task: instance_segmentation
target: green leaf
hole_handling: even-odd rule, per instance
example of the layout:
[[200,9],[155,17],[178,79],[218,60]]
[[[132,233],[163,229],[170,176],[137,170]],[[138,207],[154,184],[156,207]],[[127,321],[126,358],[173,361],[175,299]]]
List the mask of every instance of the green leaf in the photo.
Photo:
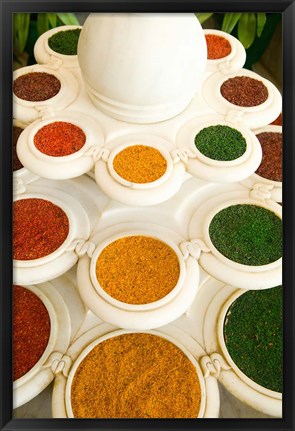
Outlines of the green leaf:
[[208,20],[213,14],[214,13],[195,13],[195,14],[198,19],[200,23],[201,24]]
[[60,19],[63,24],[68,25],[79,25],[79,22],[76,17],[73,13],[57,13],[58,18]]
[[19,53],[20,55],[24,51],[28,37],[29,28],[30,22],[30,14],[28,13],[15,13],[13,17],[14,29],[14,43],[16,46]]
[[55,28],[57,25],[57,17],[56,13],[47,13],[47,18],[52,28]]
[[266,13],[257,13],[257,36],[260,37],[264,28],[264,27],[266,23]]
[[242,14],[240,13],[225,13],[222,24],[221,30],[228,33],[231,33],[234,28],[239,20]]
[[39,35],[40,35],[49,30],[49,23],[48,18],[46,13],[38,13],[37,18],[37,30]]
[[255,38],[256,32],[256,17],[255,13],[243,13],[239,21],[238,28],[238,37],[240,41],[247,50],[252,44]]

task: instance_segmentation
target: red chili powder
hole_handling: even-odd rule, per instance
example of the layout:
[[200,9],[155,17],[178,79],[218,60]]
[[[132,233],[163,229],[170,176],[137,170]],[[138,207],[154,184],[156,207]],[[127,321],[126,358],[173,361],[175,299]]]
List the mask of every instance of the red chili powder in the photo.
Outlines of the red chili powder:
[[261,145],[262,149],[262,159],[261,163],[256,172],[260,176],[270,180],[277,181],[282,181],[282,133],[264,132],[256,135]]
[[56,122],[44,126],[34,135],[34,144],[39,151],[47,155],[55,157],[67,156],[80,150],[86,142],[86,137],[82,129],[75,125],[67,122]]
[[282,113],[280,113],[278,117],[270,124],[274,125],[277,125],[282,126]]
[[17,380],[28,372],[38,361],[44,352],[47,346],[50,334],[50,318],[47,309],[37,295],[24,287],[14,285],[13,288],[13,381]]
[[13,83],[13,90],[15,95],[21,99],[29,101],[37,102],[47,100],[55,96],[60,90],[61,86],[60,82],[54,75],[42,72],[34,72],[19,76]]
[[214,34],[209,34],[205,35],[207,46],[207,57],[209,60],[216,59],[224,58],[230,54],[232,50],[230,42],[225,38]]
[[61,208],[47,200],[35,198],[16,200],[13,205],[13,258],[17,260],[31,260],[40,258],[49,255],[61,246],[68,236],[69,230],[69,221],[67,216]]
[[15,171],[21,169],[23,166],[19,159],[17,155],[16,148],[17,142],[19,137],[23,130],[23,129],[19,127],[13,126],[13,171]]
[[266,87],[263,82],[256,79],[251,78],[247,76],[237,76],[233,78],[230,78],[223,83],[220,88],[220,91],[223,97],[231,103],[238,106],[245,107],[251,107],[259,105],[263,103],[267,100],[268,96],[268,91]]

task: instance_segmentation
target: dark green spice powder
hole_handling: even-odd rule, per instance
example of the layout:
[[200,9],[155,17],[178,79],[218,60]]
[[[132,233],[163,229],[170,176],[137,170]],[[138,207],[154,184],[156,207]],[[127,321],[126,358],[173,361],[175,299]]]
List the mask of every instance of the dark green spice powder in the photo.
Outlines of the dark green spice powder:
[[77,48],[78,40],[80,35],[81,29],[80,28],[71,30],[61,31],[52,35],[48,40],[48,44],[51,49],[58,53],[65,55],[77,55]]
[[227,313],[224,326],[224,338],[229,353],[234,362],[243,373],[252,380],[264,387],[277,392],[282,392],[282,285],[271,289],[253,291],[249,291],[240,296],[230,307]]
[[222,125],[217,125],[215,126],[210,126],[202,129],[195,137],[195,146],[205,156],[212,159],[222,161],[229,161],[234,160],[242,156],[246,150],[246,141],[242,134],[237,130],[228,126]]
[[219,252],[231,260],[242,264],[255,266],[268,264],[275,261],[281,257],[282,251],[282,220],[271,211],[255,205],[243,204],[230,206],[222,210],[215,215],[212,220],[209,227],[209,234],[212,242]]

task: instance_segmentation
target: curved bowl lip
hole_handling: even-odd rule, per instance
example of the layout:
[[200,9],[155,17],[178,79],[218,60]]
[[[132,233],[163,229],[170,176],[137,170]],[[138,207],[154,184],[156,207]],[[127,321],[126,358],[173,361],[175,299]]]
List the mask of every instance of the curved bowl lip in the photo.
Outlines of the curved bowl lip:
[[207,35],[215,35],[223,38],[227,40],[229,43],[231,47],[231,52],[226,56],[216,59],[208,59],[207,57],[207,61],[211,64],[216,64],[224,62],[229,62],[233,60],[236,55],[237,51],[237,39],[232,36],[229,34],[220,30],[212,29],[204,29],[204,34]]
[[[135,189],[148,189],[155,188],[163,183],[168,180],[173,170],[173,162],[170,153],[161,145],[155,142],[150,142],[148,143],[144,142],[138,143],[137,137],[126,136],[126,142],[128,139],[128,142],[122,144],[112,150],[109,156],[107,164],[108,168],[110,174],[116,181],[124,186],[129,187]],[[114,160],[117,155],[118,154],[127,148],[131,147],[133,146],[145,146],[153,148],[157,150],[162,156],[166,161],[167,165],[166,170],[162,176],[155,180],[151,182],[145,183],[137,183],[129,181],[120,176],[115,169],[113,165]]]
[[271,390],[260,385],[245,375],[240,369],[233,360],[230,355],[226,346],[223,329],[224,327],[224,322],[228,311],[231,305],[242,295],[248,291],[240,290],[230,296],[227,300],[223,305],[221,309],[218,317],[217,328],[217,336],[219,345],[226,360],[239,378],[249,386],[258,392],[263,393],[268,396],[277,399],[282,399],[282,393]]
[[[282,126],[269,124],[269,125],[252,130],[256,137],[257,137],[258,134],[266,132],[269,133],[281,133],[282,135],[283,130]],[[276,187],[282,187],[282,181],[277,181],[266,178],[259,175],[254,172],[252,175],[253,175],[253,179],[258,182],[261,178],[265,183],[267,183]]]
[[21,200],[28,199],[39,199],[46,200],[57,206],[63,210],[67,217],[69,222],[69,231],[67,236],[65,240],[56,250],[49,254],[39,258],[30,260],[20,260],[14,259],[13,262],[16,267],[33,267],[42,265],[48,263],[63,254],[67,249],[70,244],[74,238],[74,230],[75,218],[74,213],[69,206],[59,199],[52,196],[48,196],[40,193],[31,193],[24,195],[19,195],[15,197],[14,202]]
[[14,390],[16,389],[32,378],[41,368],[41,367],[46,361],[50,354],[54,349],[55,344],[58,333],[58,326],[57,322],[56,313],[52,304],[49,298],[41,291],[37,287],[33,286],[26,286],[18,285],[21,287],[29,290],[38,297],[46,308],[49,315],[50,321],[50,333],[47,345],[42,355],[32,368],[25,374],[13,382],[13,386]]
[[[130,311],[140,312],[159,308],[173,300],[182,288],[184,284],[186,275],[186,266],[184,257],[176,244],[169,240],[159,233],[152,232],[141,230],[136,230],[132,231],[127,231],[112,236],[101,243],[97,246],[91,258],[89,274],[91,282],[98,295],[100,296],[109,303],[118,308]],[[120,301],[109,295],[100,285],[96,276],[96,263],[99,256],[106,247],[115,241],[130,236],[143,236],[153,238],[161,241],[172,249],[177,256],[179,264],[179,277],[177,282],[173,289],[165,296],[156,301],[145,304],[131,304]]]
[[223,161],[209,158],[209,157],[204,155],[195,145],[190,138],[189,145],[190,149],[195,153],[200,161],[206,164],[211,166],[222,167],[228,166],[229,167],[239,165],[246,161],[253,150],[253,145],[252,143],[253,139],[257,139],[251,131],[239,124],[235,124],[234,122],[223,119],[217,120],[218,116],[216,116],[216,120],[213,115],[211,121],[205,121],[201,123],[191,131],[191,135],[196,137],[203,129],[220,125],[229,127],[236,130],[241,133],[246,142],[246,148],[243,154],[239,157],[235,159],[231,160]]
[[[38,122],[33,123],[29,131],[28,138],[28,146],[31,152],[37,157],[46,161],[60,163],[73,160],[84,156],[85,152],[89,149],[91,145],[89,142],[88,132],[85,127],[85,124],[82,124],[84,119],[80,120],[71,116],[71,112],[68,114],[56,115],[56,117],[45,120]],[[55,122],[67,122],[81,129],[86,137],[85,142],[81,148],[77,151],[68,155],[62,156],[52,156],[48,154],[42,152],[35,146],[34,142],[34,138],[38,131],[44,127]]]
[[214,245],[210,237],[209,232],[209,228],[213,218],[217,214],[222,210],[231,206],[240,205],[253,205],[261,207],[273,212],[276,216],[282,220],[282,216],[281,207],[277,204],[278,206],[277,211],[273,208],[267,205],[267,203],[261,202],[250,198],[246,199],[234,199],[220,204],[216,206],[210,211],[205,220],[204,225],[204,232],[205,240],[208,246],[215,257],[220,261],[231,267],[244,272],[258,272],[267,271],[277,267],[282,264],[282,257],[268,264],[264,265],[245,265],[231,260],[222,254]]
[[73,30],[77,29],[81,29],[82,31],[83,26],[79,25],[65,25],[63,26],[55,27],[44,34],[44,43],[43,48],[52,56],[59,58],[63,60],[70,59],[77,59],[78,55],[76,54],[71,55],[67,54],[62,54],[55,51],[51,48],[50,47],[48,41],[53,35],[58,33],[60,32]]
[[13,91],[13,97],[18,104],[21,105],[31,107],[39,107],[47,105],[52,102],[54,102],[60,98],[62,90],[66,87],[65,79],[60,70],[56,70],[48,67],[47,65],[43,65],[35,64],[36,65],[27,66],[23,68],[16,70],[13,74],[13,81],[22,76],[31,73],[46,73],[55,76],[59,80],[61,85],[60,89],[57,94],[50,98],[40,101],[31,101],[19,98]]
[[173,344],[181,350],[191,362],[195,367],[200,385],[201,391],[201,400],[199,412],[197,417],[200,418],[204,416],[206,404],[206,396],[207,396],[205,383],[204,376],[201,370],[201,368],[197,360],[188,349],[177,340],[170,336],[156,330],[141,331],[119,329],[102,336],[93,341],[85,348],[82,351],[74,362],[69,373],[66,385],[65,392],[65,401],[66,407],[67,417],[74,418],[71,403],[71,389],[74,376],[79,366],[90,352],[99,344],[104,341],[124,334],[143,333],[155,335],[165,339]]
[[[231,109],[242,112],[250,112],[255,113],[262,110],[266,109],[271,103],[273,99],[273,85],[267,80],[254,72],[253,72],[243,68],[235,72],[231,72],[224,75],[220,75],[218,82],[218,88],[217,93],[220,101],[222,101],[224,105]],[[230,102],[224,97],[222,96],[221,91],[221,87],[223,83],[230,79],[237,77],[241,77],[245,76],[253,79],[257,81],[261,81],[266,88],[268,92],[268,96],[266,100],[262,103],[258,105],[252,106],[246,107],[248,106],[242,106],[236,105]]]

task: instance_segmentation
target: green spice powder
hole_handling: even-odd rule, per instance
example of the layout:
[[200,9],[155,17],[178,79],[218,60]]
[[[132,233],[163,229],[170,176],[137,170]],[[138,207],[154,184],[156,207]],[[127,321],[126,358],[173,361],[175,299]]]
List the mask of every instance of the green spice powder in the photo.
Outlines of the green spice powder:
[[202,129],[195,137],[195,146],[205,156],[214,160],[225,161],[229,161],[234,160],[242,156],[246,150],[246,141],[242,134],[237,130],[228,126],[222,125],[217,125],[215,126],[210,126]]
[[51,49],[56,52],[65,55],[77,55],[77,48],[78,40],[80,35],[81,29],[80,28],[71,30],[61,31],[52,35],[48,40],[48,44]]
[[282,253],[282,220],[271,211],[255,205],[242,204],[244,205],[234,205],[226,208],[217,213],[213,218],[209,227],[209,234],[212,242],[219,252],[231,260],[242,264],[255,266],[268,264],[275,261],[281,257]]
[[224,338],[229,353],[232,359],[241,371],[252,380],[264,387],[277,392],[282,392],[282,285],[271,289],[253,291],[249,291],[240,296],[230,307],[225,318],[224,329]]

